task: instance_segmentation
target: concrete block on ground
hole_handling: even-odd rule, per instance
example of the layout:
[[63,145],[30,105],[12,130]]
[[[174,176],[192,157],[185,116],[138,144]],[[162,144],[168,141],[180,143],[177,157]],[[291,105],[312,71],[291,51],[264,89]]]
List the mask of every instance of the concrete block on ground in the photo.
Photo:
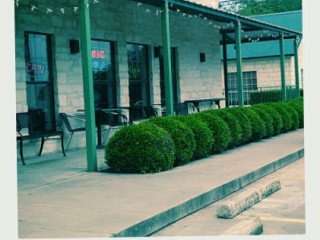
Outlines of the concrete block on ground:
[[250,189],[241,193],[242,194],[236,195],[230,199],[223,201],[222,202],[219,206],[217,210],[217,217],[222,218],[226,218],[230,219],[234,217],[259,202],[273,193],[281,189],[281,185],[279,180],[275,180],[271,182],[256,189]]
[[241,221],[230,228],[226,231],[221,234],[224,235],[260,235],[263,231],[263,225],[259,217],[254,217],[244,220]]

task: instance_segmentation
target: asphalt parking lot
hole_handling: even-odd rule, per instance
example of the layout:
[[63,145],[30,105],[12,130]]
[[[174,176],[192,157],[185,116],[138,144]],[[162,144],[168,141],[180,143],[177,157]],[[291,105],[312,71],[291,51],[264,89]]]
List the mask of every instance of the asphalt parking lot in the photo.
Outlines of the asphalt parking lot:
[[302,158],[284,168],[281,169],[276,172],[265,177],[255,183],[259,187],[259,182],[277,179],[281,181],[281,189],[240,214],[233,219],[220,219],[216,217],[216,211],[220,201],[210,205],[155,233],[151,236],[208,236],[223,235],[224,232],[241,221],[254,217],[259,217],[263,226],[263,231],[262,235],[304,234],[306,229],[305,212],[305,193],[304,162],[304,158]]

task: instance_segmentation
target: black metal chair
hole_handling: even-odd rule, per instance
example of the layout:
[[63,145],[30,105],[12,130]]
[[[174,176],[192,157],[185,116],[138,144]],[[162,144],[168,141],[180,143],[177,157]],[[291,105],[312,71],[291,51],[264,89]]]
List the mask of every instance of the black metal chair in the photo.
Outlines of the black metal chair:
[[[18,134],[16,139],[19,144],[20,148],[20,153],[22,164],[25,165],[23,154],[23,141],[37,139],[41,139],[41,144],[38,156],[40,156],[42,152],[45,141],[51,137],[55,137],[56,136],[60,137],[61,141],[61,146],[63,155],[66,156],[65,154],[63,140],[63,131],[54,129],[46,129],[46,124],[49,122],[46,122],[44,116],[43,112],[39,109],[35,110],[29,110],[28,112],[18,113],[16,115],[16,130]],[[28,133],[23,133],[23,129],[28,129]]]
[[123,114],[118,111],[114,111],[112,112],[104,112],[105,118],[104,117],[105,121],[103,124],[108,126],[106,140],[108,141],[110,135],[112,131],[112,130],[117,129],[123,126],[128,124],[127,117]]
[[85,119],[82,117],[73,115],[71,114],[61,113],[59,114],[67,129],[69,133],[69,135],[66,143],[65,150],[67,150],[72,137],[74,133],[79,132],[85,131],[85,127],[78,127],[74,128],[71,123],[69,119],[72,119],[78,121],[85,122]]
[[174,106],[175,111],[176,115],[188,115],[188,105],[185,103],[176,103]]
[[158,114],[154,107],[152,106],[145,106],[143,107],[145,112],[146,118],[155,117],[159,116],[158,115]]

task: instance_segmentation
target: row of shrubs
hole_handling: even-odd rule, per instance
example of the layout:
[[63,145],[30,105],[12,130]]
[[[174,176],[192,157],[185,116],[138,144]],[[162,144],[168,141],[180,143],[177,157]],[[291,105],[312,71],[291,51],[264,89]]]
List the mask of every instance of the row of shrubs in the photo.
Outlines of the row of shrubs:
[[[262,103],[271,102],[278,102],[282,101],[282,90],[264,90],[266,91],[261,91],[251,92],[250,95],[250,101],[251,105]],[[296,90],[295,88],[287,88],[286,91],[287,99],[293,99],[297,97]],[[303,97],[303,89],[300,89],[300,93],[299,97]]]
[[304,127],[303,98],[283,102],[258,104],[251,107],[239,107],[210,110],[184,116],[153,117],[137,125],[133,125],[125,126],[115,133],[110,140],[105,148],[105,154],[106,162],[114,171],[132,173],[153,173],[167,170],[173,167],[185,164],[191,161],[207,157],[207,156],[225,151],[247,143],[270,137],[293,130]]

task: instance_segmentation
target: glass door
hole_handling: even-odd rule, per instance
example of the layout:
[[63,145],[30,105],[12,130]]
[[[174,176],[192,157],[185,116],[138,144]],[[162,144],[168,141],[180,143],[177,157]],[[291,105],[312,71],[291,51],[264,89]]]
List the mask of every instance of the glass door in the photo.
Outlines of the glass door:
[[143,45],[135,44],[127,44],[128,67],[129,79],[129,87],[130,109],[131,120],[141,119],[145,117],[144,115],[143,106],[150,105],[150,93],[149,84],[148,61],[148,55],[147,46]]
[[53,85],[52,62],[52,57],[50,36],[45,34],[33,33],[24,33],[25,41],[25,66],[27,99],[28,111],[36,111],[41,112],[41,114],[44,118],[46,123],[44,127],[47,130],[55,130],[55,117],[54,102]]

